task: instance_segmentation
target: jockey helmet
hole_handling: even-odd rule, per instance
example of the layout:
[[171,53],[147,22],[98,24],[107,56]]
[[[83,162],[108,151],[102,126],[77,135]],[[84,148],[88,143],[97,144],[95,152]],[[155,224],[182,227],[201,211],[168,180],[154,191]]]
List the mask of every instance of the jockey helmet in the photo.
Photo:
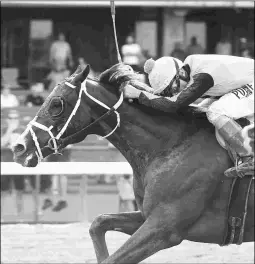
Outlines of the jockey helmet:
[[152,58],[146,61],[144,65],[144,71],[148,74],[149,80],[151,87],[155,90],[154,93],[157,94],[161,93],[172,81],[178,73],[179,69],[183,66],[183,62],[180,60],[176,58],[168,56],[165,56],[155,61]]

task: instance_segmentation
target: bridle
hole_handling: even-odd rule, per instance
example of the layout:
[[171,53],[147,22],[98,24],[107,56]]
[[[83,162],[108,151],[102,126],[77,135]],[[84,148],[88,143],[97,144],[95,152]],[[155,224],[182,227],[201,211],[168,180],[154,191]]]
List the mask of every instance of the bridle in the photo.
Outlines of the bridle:
[[[47,126],[41,124],[36,121],[38,117],[37,115],[32,121],[30,121],[24,133],[28,130],[30,132],[33,140],[37,149],[36,154],[40,162],[44,158],[42,152],[45,147],[49,148],[54,151],[54,154],[62,154],[58,151],[72,142],[73,138],[80,136],[84,133],[84,131],[88,129],[92,126],[96,124],[100,121],[115,112],[117,119],[117,124],[113,130],[102,138],[106,138],[113,134],[120,125],[120,114],[116,110],[119,108],[123,101],[123,91],[120,95],[118,102],[113,106],[111,108],[88,93],[87,90],[86,83],[86,79],[81,85],[81,89],[80,89],[78,98],[76,104],[71,113],[65,124],[60,131],[56,136],[53,135],[52,130],[54,126],[47,127]],[[79,107],[81,102],[82,92],[89,98],[109,111],[107,112],[90,124],[81,130],[67,137],[62,139],[61,136],[63,135],[72,119],[75,115]],[[50,136],[47,147],[46,146],[41,149],[39,144],[38,139],[33,129],[33,126],[47,132]],[[68,82],[65,82],[66,85],[73,89],[77,87],[72,84]]]

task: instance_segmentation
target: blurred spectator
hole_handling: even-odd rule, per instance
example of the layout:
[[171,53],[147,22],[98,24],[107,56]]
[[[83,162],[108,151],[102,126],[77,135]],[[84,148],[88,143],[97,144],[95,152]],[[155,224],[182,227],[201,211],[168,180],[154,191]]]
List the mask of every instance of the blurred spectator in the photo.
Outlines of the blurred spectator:
[[49,82],[49,84],[47,88],[49,92],[51,92],[57,84],[64,80],[66,77],[70,76],[70,71],[67,67],[72,68],[73,66],[73,61],[71,48],[68,42],[66,41],[65,36],[63,33],[59,33],[58,38],[59,39],[52,43],[50,50],[50,65],[51,63],[52,70],[46,78],[47,82]]
[[140,63],[139,67],[141,67],[141,69],[146,61],[147,60],[153,57],[154,56],[151,56],[148,50],[142,50],[141,52]]
[[119,176],[116,180],[118,192],[119,194],[119,212],[128,212],[135,211],[135,198],[133,188],[133,176],[131,175],[126,174]]
[[249,42],[246,37],[245,39],[244,37],[239,39],[239,43],[237,44],[239,44],[237,54],[237,56],[245,57],[250,58],[254,58],[254,44],[253,42]]
[[82,68],[83,69],[88,65],[85,61],[83,57],[78,57],[78,66],[79,64]]
[[1,84],[5,86],[6,85],[7,85],[11,88],[17,89],[15,88],[20,88],[20,85],[18,83],[19,74],[19,70],[16,68],[7,67],[7,68],[2,67],[1,70]]
[[[45,210],[53,206],[54,206],[52,210],[52,211],[57,212],[67,207],[69,205],[68,204],[66,200],[67,192],[67,176],[65,175],[52,175],[52,185],[50,190],[49,191],[50,196],[44,200],[42,207],[43,210]],[[67,162],[71,161],[70,156],[71,152],[69,148],[65,148],[62,153],[64,155],[51,155],[47,157],[46,162]]]
[[[142,56],[140,62],[140,66],[143,70],[143,66],[146,61],[147,60],[154,57],[152,55],[151,56],[148,50],[142,50]],[[149,84],[148,74],[145,74],[144,71],[141,71],[140,74],[140,81],[146,83],[148,86]]]
[[149,52],[148,50],[142,50],[142,54],[144,58],[144,62],[145,61],[149,59],[152,58],[152,57]]
[[[23,195],[25,184],[25,176],[21,175],[1,175],[1,222],[5,219],[2,219],[3,214],[2,214],[7,196],[8,192],[10,192],[12,183],[15,190],[16,190],[15,194],[16,208],[16,214],[21,222],[23,217],[24,212],[23,203]],[[13,156],[10,150],[11,147],[16,141],[19,136],[19,133],[17,133],[20,124],[19,119],[19,113],[15,110],[11,110],[8,115],[7,122],[7,128],[5,132],[1,137],[1,148],[8,148],[8,151],[1,151],[1,162],[9,162],[13,160]]]
[[[82,68],[83,70],[88,64],[84,59],[83,57],[82,57],[78,57],[78,66],[79,64]],[[94,77],[100,76],[99,75],[99,73],[96,73],[90,66],[90,71],[89,76]]]
[[244,48],[246,49],[241,50],[241,57],[249,58],[253,58],[251,54],[249,49],[248,48]]
[[133,35],[128,35],[126,39],[126,44],[123,45],[121,49],[121,51],[123,58],[123,62],[128,65],[130,65],[133,69],[135,71],[140,71],[140,61],[142,56],[142,52],[141,48],[139,44],[135,43],[135,39],[134,39]]
[[19,106],[19,102],[17,97],[13,94],[12,95],[11,90],[8,85],[4,85],[2,89],[1,96],[1,108],[10,108]]
[[187,56],[194,54],[203,54],[204,52],[204,50],[202,46],[197,42],[197,39],[194,35],[191,39],[190,43],[187,48],[186,51]]
[[217,43],[215,51],[216,54],[225,55],[232,55],[232,46],[230,42],[227,37],[222,37],[220,41]]
[[15,110],[10,110],[8,114],[7,123],[7,129],[5,133],[1,138],[1,147],[11,147],[14,142],[15,142],[19,135],[16,131],[19,127],[19,115],[17,111]]
[[[51,175],[40,175],[40,187],[39,192],[41,193],[45,193],[51,188],[52,184]],[[36,188],[36,175],[30,175],[26,178],[29,180],[30,187],[32,187],[32,192],[34,192]],[[41,210],[40,213],[42,213]]]
[[29,94],[25,100],[25,105],[29,107],[36,106],[40,106],[42,105],[44,101],[44,96],[43,98],[42,94],[44,91],[44,87],[42,83],[37,83],[31,86],[31,94]]
[[243,37],[244,38],[240,38],[239,49],[241,55],[241,51],[247,49],[248,47],[248,43],[247,39]]
[[70,72],[69,70],[65,70],[60,72],[55,72],[57,71],[52,70],[46,78],[49,83],[49,84],[47,88],[47,89],[49,92],[50,93],[55,87],[56,86],[66,78],[70,76]]
[[174,48],[171,54],[169,55],[175,58],[177,58],[182,61],[184,61],[186,57],[187,57],[185,52],[183,48],[182,49],[182,44],[180,42],[176,42],[174,46]]
[[65,36],[61,31],[58,36],[58,39],[52,43],[50,50],[50,62],[52,66],[52,69],[57,72],[65,71],[67,69],[67,65],[71,68],[73,67],[73,63],[72,54],[71,48],[68,42],[66,41]]

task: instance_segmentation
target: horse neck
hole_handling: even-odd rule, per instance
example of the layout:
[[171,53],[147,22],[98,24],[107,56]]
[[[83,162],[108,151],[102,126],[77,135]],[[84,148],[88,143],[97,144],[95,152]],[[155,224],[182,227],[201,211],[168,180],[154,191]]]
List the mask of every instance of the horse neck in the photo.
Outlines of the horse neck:
[[[121,106],[117,110],[120,115],[120,125],[114,133],[107,138],[123,155],[131,165],[134,170],[138,171],[142,168],[146,167],[148,163],[157,153],[161,152],[167,148],[169,150],[184,139],[187,133],[187,123],[186,123],[176,116],[169,115],[140,106],[135,103],[132,105],[124,101]],[[91,95],[107,105],[112,106],[120,99],[118,94],[108,90],[115,89],[112,87],[107,89],[99,85],[96,89],[88,89]],[[94,133],[101,136],[109,133],[116,125],[117,119],[115,114],[112,114],[112,116],[100,122],[100,128]],[[97,105],[93,110],[98,119],[102,114],[102,107]]]

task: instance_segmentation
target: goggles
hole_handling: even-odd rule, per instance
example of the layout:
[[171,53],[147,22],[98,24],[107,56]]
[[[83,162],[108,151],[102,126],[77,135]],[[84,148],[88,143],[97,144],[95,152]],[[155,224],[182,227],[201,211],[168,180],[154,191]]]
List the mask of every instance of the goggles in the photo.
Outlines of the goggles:
[[[180,73],[181,68],[179,66],[176,60],[174,59],[173,59],[174,61],[176,70],[176,74],[170,82],[166,89],[169,91],[171,91],[172,95],[176,94],[176,93],[180,92],[180,80],[182,80],[188,82],[189,79],[188,76],[184,76],[184,75]],[[176,87],[173,87],[173,84],[176,83]]]

